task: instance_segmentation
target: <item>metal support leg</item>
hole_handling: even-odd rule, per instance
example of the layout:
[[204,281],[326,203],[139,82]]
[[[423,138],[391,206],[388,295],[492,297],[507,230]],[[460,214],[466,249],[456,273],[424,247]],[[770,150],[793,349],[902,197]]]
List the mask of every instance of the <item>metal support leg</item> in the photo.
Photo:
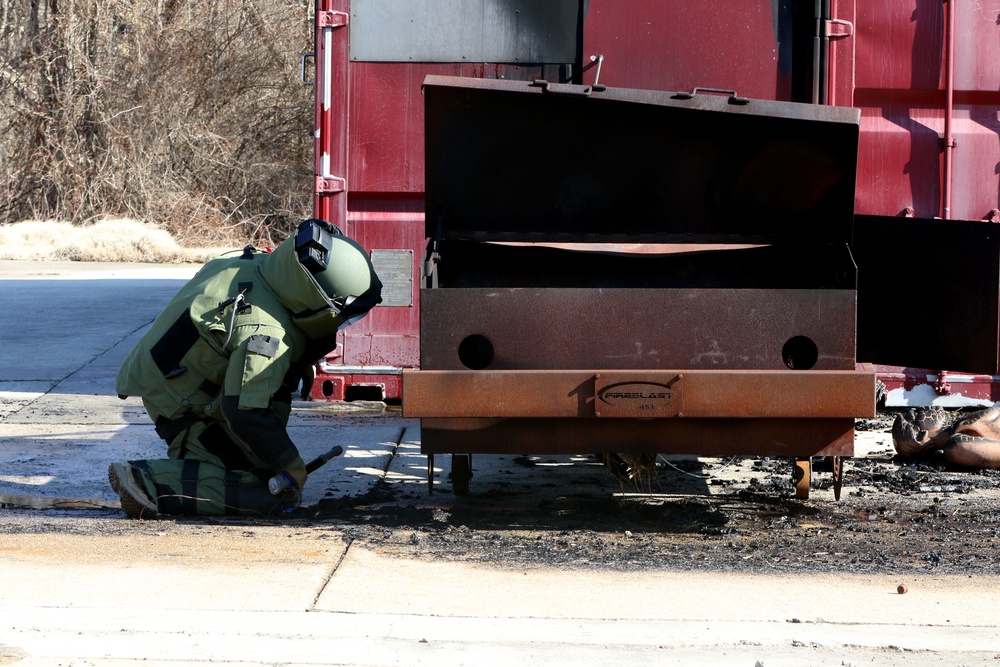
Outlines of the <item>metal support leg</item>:
[[799,458],[794,461],[793,474],[793,482],[795,489],[795,498],[808,499],[810,490],[811,478],[811,458]]
[[434,477],[434,455],[434,453],[427,454],[427,475],[428,491],[429,495],[433,495]]
[[838,456],[833,456],[832,461],[833,475],[835,500],[839,501],[841,496],[844,472],[844,457]]
[[472,476],[471,455],[467,454],[452,454],[452,461],[451,478],[455,495],[462,496],[467,496],[469,493],[469,486]]

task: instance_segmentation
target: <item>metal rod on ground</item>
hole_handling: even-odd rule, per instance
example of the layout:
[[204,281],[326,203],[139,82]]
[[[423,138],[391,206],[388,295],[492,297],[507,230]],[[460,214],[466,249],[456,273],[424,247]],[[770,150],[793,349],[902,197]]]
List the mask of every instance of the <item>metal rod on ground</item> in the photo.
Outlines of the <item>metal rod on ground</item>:
[[[327,452],[315,458],[306,465],[306,471],[310,474],[337,456],[343,454],[343,447],[337,445]],[[277,495],[283,491],[291,485],[291,481],[284,473],[279,473],[271,478],[268,483],[268,489],[272,495]]]

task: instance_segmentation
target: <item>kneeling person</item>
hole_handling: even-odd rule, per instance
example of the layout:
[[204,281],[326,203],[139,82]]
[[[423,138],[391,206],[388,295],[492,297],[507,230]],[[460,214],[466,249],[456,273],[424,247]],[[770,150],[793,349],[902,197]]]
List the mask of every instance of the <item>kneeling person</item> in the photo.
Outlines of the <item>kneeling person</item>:
[[[297,506],[307,475],[305,464],[286,430],[291,407],[291,393],[307,367],[336,347],[336,331],[364,316],[381,301],[381,285],[366,251],[328,222],[309,219],[270,254],[249,247],[239,256],[214,258],[179,291],[129,354],[117,375],[116,390],[121,397],[138,396],[167,446],[167,459],[117,462],[109,466],[109,481],[131,518],[153,518],[160,514],[219,515],[266,515]],[[281,495],[271,495],[266,484],[274,474],[283,474],[293,482]]]

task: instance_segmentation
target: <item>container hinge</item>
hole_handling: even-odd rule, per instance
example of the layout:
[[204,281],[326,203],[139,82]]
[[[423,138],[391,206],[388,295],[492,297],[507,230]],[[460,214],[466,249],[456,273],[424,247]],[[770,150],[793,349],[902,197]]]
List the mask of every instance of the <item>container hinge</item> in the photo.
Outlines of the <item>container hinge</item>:
[[850,37],[853,35],[854,27],[852,23],[846,20],[833,19],[824,21],[825,36],[832,39]]
[[440,259],[440,255],[438,251],[438,240],[432,240],[428,245],[426,254],[423,261],[423,279],[425,287],[430,288],[434,288],[438,287],[438,281],[437,266]]
[[333,11],[321,11],[317,13],[317,24],[319,28],[336,28],[348,26],[348,14],[343,12]]
[[346,190],[346,179],[333,176],[317,176],[315,180],[315,192],[319,194],[334,194],[342,192]]

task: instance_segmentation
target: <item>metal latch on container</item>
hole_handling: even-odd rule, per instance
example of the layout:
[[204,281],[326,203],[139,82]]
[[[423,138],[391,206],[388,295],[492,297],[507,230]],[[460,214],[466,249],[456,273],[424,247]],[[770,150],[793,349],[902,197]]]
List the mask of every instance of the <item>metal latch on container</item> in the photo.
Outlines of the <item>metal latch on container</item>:
[[853,36],[853,24],[848,21],[836,19],[833,19],[824,21],[825,31],[825,36],[829,38],[841,38]]
[[333,11],[319,11],[316,16],[317,23],[319,28],[333,28],[344,27],[348,25],[348,14],[343,12]]
[[749,98],[739,96],[735,90],[727,89],[710,88],[702,87],[696,87],[690,93],[686,92],[678,92],[671,96],[675,99],[688,100],[701,93],[729,94],[728,103],[736,105],[746,105],[750,103]]
[[317,176],[315,180],[315,192],[318,194],[334,194],[342,192],[346,190],[346,179],[333,176]]

